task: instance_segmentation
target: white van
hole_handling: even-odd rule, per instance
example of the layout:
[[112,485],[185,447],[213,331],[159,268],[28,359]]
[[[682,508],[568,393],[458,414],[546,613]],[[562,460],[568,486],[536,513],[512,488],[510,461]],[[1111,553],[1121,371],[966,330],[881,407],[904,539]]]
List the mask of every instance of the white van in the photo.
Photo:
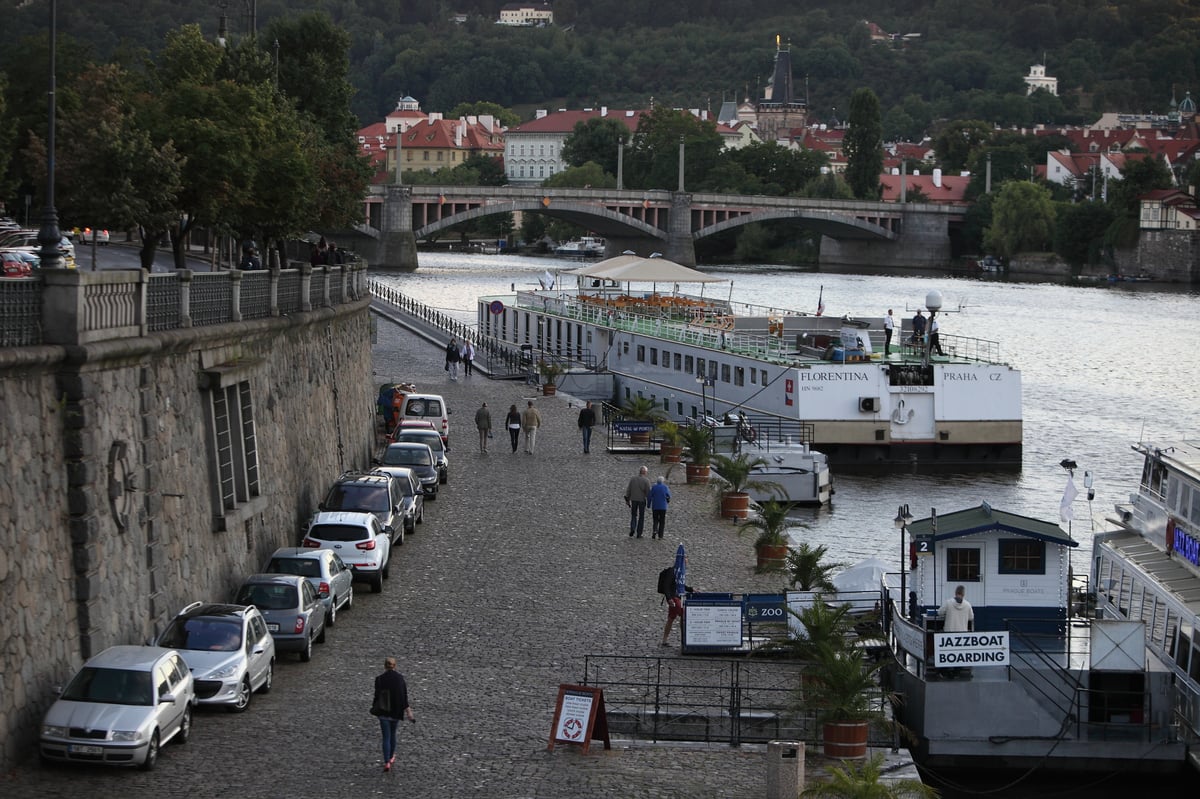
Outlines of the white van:
[[403,402],[399,420],[422,419],[433,423],[435,428],[440,434],[443,442],[448,450],[448,433],[449,427],[448,418],[450,410],[442,396],[435,394],[421,394],[413,393],[405,396]]

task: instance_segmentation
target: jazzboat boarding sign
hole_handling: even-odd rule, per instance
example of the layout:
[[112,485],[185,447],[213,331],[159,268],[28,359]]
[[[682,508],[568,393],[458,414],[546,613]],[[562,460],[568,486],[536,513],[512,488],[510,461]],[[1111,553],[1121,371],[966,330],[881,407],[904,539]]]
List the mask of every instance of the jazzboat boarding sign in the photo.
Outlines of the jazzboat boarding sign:
[[934,668],[956,668],[976,666],[1009,666],[1009,635],[1007,631],[987,631],[983,632],[934,632]]

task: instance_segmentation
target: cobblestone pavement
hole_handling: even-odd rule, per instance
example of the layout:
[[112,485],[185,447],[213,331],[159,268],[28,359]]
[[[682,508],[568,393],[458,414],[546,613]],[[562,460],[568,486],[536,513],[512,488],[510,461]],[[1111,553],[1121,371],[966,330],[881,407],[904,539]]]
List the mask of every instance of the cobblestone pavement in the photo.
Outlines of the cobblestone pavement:
[[[689,583],[701,590],[777,590],[781,579],[755,576],[751,543],[718,518],[708,489],[684,485],[681,469],[670,476],[673,498],[664,541],[638,538],[629,538],[623,488],[642,462],[659,474],[655,458],[605,455],[599,428],[591,455],[582,455],[574,409],[565,397],[535,399],[545,421],[534,456],[510,452],[502,422],[509,405],[523,407],[532,389],[479,376],[449,382],[438,350],[380,319],[374,354],[376,383],[396,378],[413,381],[421,390],[443,393],[451,408],[451,480],[426,508],[425,523],[395,551],[390,580],[378,596],[360,586],[353,610],[344,613],[308,665],[284,655],[270,695],[256,695],[246,714],[199,711],[190,744],[166,747],[155,772],[40,766],[34,758],[0,779],[0,795],[7,797],[276,797],[394,796],[417,797],[760,797],[765,795],[766,763],[762,746],[662,745],[615,741],[610,753],[595,744],[588,756],[571,746],[547,747],[558,684],[581,680],[584,654],[673,655],[659,646],[665,614],[655,590],[657,572],[670,564],[679,541],[689,548]],[[407,679],[417,722],[400,727],[397,766],[388,774],[381,771],[378,724],[367,712],[374,679],[386,655],[396,655]],[[473,412],[487,400],[496,430],[488,456],[477,453]],[[363,402],[374,402],[374,387],[363,386]]]

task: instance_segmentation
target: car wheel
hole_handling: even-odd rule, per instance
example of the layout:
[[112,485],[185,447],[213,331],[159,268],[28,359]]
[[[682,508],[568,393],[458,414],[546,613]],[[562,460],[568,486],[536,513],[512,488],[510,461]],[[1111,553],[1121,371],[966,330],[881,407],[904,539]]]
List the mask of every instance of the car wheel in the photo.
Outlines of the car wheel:
[[299,651],[299,660],[306,663],[311,661],[312,653],[312,639],[310,636],[306,636],[304,642],[304,647]]
[[444,484],[448,483],[448,474],[443,474],[439,476],[439,483]]
[[323,623],[318,634],[315,639],[315,643],[321,644],[325,642],[326,638],[327,625]]
[[403,546],[404,542],[405,532],[406,532],[402,524],[400,530],[396,536],[393,540],[393,544],[400,546]]
[[405,534],[410,535],[415,533],[415,528],[417,523],[415,518],[407,521],[405,527]]
[[332,627],[336,625],[336,621],[338,602],[338,597],[335,595],[331,597],[329,609],[327,614],[326,623],[327,627]]
[[372,593],[378,593],[382,592],[383,586],[383,578],[381,573],[376,573],[371,582]]
[[266,694],[271,691],[273,684],[273,659],[268,666],[265,679],[262,685],[259,689],[260,693]]
[[143,761],[139,766],[142,771],[149,771],[153,770],[157,762],[159,751],[159,733],[156,729],[152,734],[150,739],[145,757]]
[[179,729],[174,740],[177,744],[182,745],[186,744],[189,740],[192,726],[192,709],[189,704],[185,709],[184,714],[181,720]]
[[423,522],[423,504],[422,502],[422,507],[416,521],[417,524],[422,524]]
[[230,711],[237,713],[244,712],[251,702],[252,691],[249,676],[245,675],[239,687],[239,691],[234,704],[230,706]]

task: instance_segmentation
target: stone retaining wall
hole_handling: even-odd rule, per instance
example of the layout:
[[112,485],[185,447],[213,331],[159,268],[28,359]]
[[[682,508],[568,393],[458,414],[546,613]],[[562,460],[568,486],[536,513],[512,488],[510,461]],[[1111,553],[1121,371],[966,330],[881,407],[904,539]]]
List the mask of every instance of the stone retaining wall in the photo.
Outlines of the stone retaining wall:
[[[374,440],[368,300],[281,318],[192,329],[83,346],[18,348],[0,352],[0,399],[8,420],[0,440],[0,456],[8,467],[0,476],[0,590],[8,610],[0,627],[0,770],[12,766],[36,739],[37,727],[54,691],[88,657],[114,644],[146,642],[183,606],[195,600],[227,601],[244,576],[255,571],[275,547],[295,544],[324,490],[341,470],[368,466]],[[252,422],[234,430],[234,438],[253,427],[257,446],[257,489],[226,508],[217,482],[214,395],[228,386],[252,411]]]

